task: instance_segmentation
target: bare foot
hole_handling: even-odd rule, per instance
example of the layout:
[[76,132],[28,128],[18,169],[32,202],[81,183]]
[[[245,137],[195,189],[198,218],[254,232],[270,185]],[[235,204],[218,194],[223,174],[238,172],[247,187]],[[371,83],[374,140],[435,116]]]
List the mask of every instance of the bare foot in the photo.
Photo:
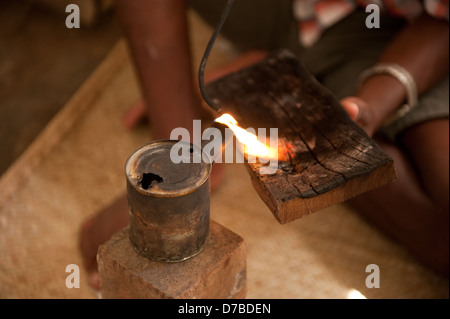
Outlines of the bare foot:
[[[114,234],[121,230],[129,224],[128,204],[126,195],[123,195],[110,205],[86,221],[82,224],[79,236],[79,248],[82,256],[84,267],[88,274],[88,282],[91,287],[96,290],[100,290],[100,285],[97,264],[97,255],[98,247],[109,240]],[[217,189],[221,183],[224,177],[224,164],[214,164],[211,176],[211,191]]]
[[83,223],[79,235],[79,248],[82,256],[85,269],[88,273],[88,282],[91,287],[97,290],[100,289],[97,268],[97,259],[96,259],[98,247],[111,238],[111,236],[128,225],[129,221],[128,212],[128,205],[126,196],[122,196],[109,206],[102,210],[91,218]]

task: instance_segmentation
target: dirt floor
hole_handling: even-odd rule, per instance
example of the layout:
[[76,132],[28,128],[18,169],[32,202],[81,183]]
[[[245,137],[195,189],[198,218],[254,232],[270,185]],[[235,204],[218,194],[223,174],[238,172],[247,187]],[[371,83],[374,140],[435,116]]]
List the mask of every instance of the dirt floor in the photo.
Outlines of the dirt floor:
[[0,0],[0,149],[0,175],[4,172],[9,166],[27,147],[36,137],[55,114],[59,111],[104,58],[121,36],[121,30],[113,11],[109,11],[102,15],[97,24],[90,27],[83,26],[79,29],[67,29],[65,23],[66,14],[64,11],[52,10],[33,1],[19,1]]

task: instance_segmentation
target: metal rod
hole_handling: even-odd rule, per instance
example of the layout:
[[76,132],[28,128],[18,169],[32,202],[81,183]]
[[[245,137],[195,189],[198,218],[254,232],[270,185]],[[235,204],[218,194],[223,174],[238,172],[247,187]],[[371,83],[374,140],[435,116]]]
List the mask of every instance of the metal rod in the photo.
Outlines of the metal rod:
[[228,16],[232,6],[235,0],[228,0],[221,17],[215,30],[211,37],[207,46],[200,65],[198,74],[199,84],[200,91],[206,103],[215,110],[219,112],[220,108],[209,96],[206,90],[204,79],[204,74],[206,67],[207,62],[212,49],[216,39],[222,28]]

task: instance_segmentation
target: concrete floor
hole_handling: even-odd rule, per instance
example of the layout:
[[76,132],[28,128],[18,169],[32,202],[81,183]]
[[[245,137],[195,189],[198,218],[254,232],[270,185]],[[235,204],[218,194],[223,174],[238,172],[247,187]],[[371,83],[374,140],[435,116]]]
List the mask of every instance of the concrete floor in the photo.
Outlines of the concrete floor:
[[83,26],[79,29],[67,29],[65,25],[66,13],[48,9],[40,6],[34,1],[17,1],[0,0],[0,155],[0,175],[4,173],[14,160],[18,158],[52,118],[64,105],[104,58],[121,36],[121,29],[113,11],[106,12],[95,26],[89,27]]

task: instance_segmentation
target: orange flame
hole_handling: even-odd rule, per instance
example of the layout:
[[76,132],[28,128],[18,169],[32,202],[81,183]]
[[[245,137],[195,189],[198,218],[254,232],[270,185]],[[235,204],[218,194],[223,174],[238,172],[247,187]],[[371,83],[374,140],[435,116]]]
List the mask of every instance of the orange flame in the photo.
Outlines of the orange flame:
[[257,136],[251,133],[240,127],[234,117],[229,114],[224,114],[214,121],[223,124],[227,126],[232,130],[239,142],[246,146],[246,153],[249,155],[257,156],[261,158],[277,158],[278,154],[278,151],[273,152],[270,147],[262,143],[258,140]]

